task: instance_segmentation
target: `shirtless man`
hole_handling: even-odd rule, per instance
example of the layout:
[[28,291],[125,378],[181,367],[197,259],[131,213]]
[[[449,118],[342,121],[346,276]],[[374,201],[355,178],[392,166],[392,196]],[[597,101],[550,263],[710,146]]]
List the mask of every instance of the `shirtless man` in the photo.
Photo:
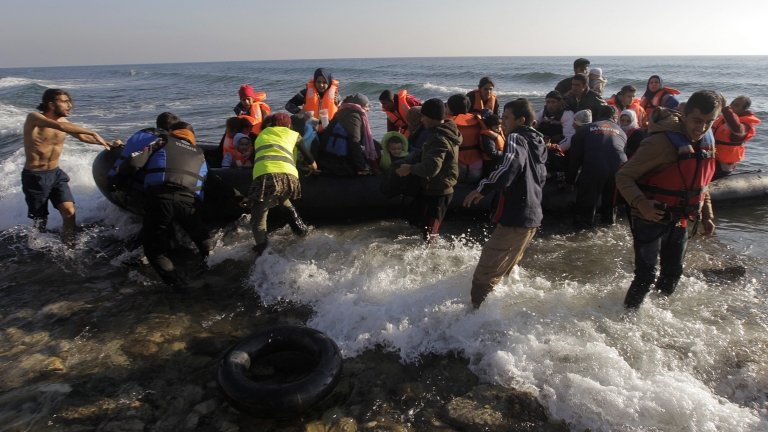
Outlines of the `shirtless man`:
[[24,146],[26,161],[21,174],[22,187],[28,207],[28,217],[33,219],[35,227],[42,232],[46,230],[49,200],[60,213],[63,219],[62,239],[69,247],[73,246],[76,222],[75,217],[74,199],[68,185],[69,177],[59,167],[59,159],[63,150],[64,141],[67,134],[85,143],[101,145],[107,149],[122,144],[119,140],[107,143],[97,133],[69,123],[66,118],[71,114],[72,102],[68,93],[58,89],[49,89],[44,92],[41,104],[36,108],[42,113],[29,113],[24,126]]

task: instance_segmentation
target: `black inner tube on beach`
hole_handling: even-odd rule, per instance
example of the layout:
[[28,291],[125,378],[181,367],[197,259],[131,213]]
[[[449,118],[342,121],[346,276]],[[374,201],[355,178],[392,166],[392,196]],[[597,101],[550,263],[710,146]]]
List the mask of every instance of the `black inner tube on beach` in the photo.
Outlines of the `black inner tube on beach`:
[[[323,401],[334,389],[341,377],[342,371],[342,360],[339,348],[331,338],[317,330],[306,327],[285,325],[273,327],[254,334],[243,340],[225,355],[218,372],[217,381],[220,389],[230,403],[237,409],[258,417],[285,417],[308,410]],[[286,383],[258,383],[248,378],[248,371],[252,364],[259,359],[282,352],[299,352],[311,359],[314,368],[309,374],[297,381]]]

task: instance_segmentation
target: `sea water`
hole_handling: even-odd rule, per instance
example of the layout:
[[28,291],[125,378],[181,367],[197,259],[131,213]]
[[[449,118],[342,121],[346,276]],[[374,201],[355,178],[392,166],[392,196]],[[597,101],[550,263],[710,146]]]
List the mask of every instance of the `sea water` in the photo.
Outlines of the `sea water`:
[[[307,324],[333,336],[347,359],[375,349],[393,353],[404,363],[418,363],[426,354],[459,355],[482,382],[530,390],[556,419],[564,419],[574,430],[768,430],[768,312],[765,270],[768,260],[768,206],[715,209],[717,237],[690,241],[685,273],[675,294],[668,299],[651,295],[636,315],[625,315],[621,302],[633,275],[631,237],[624,221],[612,227],[575,234],[568,229],[569,221],[548,216],[520,265],[495,290],[479,310],[473,311],[467,299],[473,270],[492,227],[484,220],[445,221],[441,240],[432,248],[423,247],[415,230],[395,220],[316,226],[306,238],[294,238],[286,227],[273,233],[267,253],[254,262],[247,218],[212,227],[217,247],[210,259],[213,273],[228,274],[234,266],[245,270],[228,282],[245,288],[262,306],[300,305],[312,309]],[[86,286],[161,287],[151,270],[128,270],[120,264],[130,254],[122,246],[139,228],[140,220],[113,207],[95,188],[90,165],[101,148],[67,139],[60,165],[70,176],[81,231],[74,251],[66,250],[55,235],[32,232],[19,179],[23,164],[22,129],[26,113],[34,111],[46,87],[68,90],[76,105],[70,121],[99,132],[104,139],[126,138],[139,129],[152,126],[158,113],[170,110],[194,126],[200,142],[218,143],[242,83],[266,92],[274,113],[307,83],[316,67],[327,67],[340,82],[340,94],[365,93],[371,101],[370,123],[375,138],[384,135],[386,119],[377,100],[381,91],[405,89],[422,100],[471,91],[483,75],[493,77],[501,104],[523,96],[541,110],[546,93],[572,72],[572,57],[368,59],[0,69],[0,252],[2,256],[0,323],[31,333],[40,312],[31,305],[35,290],[77,291],[86,279]],[[714,89],[730,99],[741,94],[750,96],[757,116],[768,120],[768,57],[603,57],[590,59],[607,77],[606,97],[631,83],[642,93],[649,75],[660,74],[665,84],[680,90],[682,101],[698,89]],[[62,340],[103,342],[102,357],[123,358],[107,344],[121,332],[79,321],[53,335]],[[741,170],[765,169],[768,161],[768,138],[759,126]],[[49,392],[48,410],[19,421],[29,426],[61,403],[68,391]],[[12,375],[24,358],[8,355],[1,368]],[[2,356],[21,343],[8,336],[0,340]],[[32,385],[21,380],[3,390],[22,391]],[[108,295],[104,293],[80,300],[86,305]],[[62,226],[53,208],[49,227]],[[57,379],[63,390],[70,384],[66,375]],[[80,362],[69,359],[66,366],[75,370]],[[20,296],[21,285],[32,291]]]

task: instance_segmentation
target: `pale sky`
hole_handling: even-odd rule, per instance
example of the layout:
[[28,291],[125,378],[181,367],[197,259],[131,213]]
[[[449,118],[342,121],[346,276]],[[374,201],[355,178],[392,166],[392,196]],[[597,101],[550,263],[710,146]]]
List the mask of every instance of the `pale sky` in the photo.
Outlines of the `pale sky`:
[[189,62],[392,57],[494,56],[572,56],[653,55],[768,55],[768,1],[741,0],[731,3],[720,0],[567,1],[563,0],[411,1],[330,0],[326,1],[200,0],[65,0],[0,0],[0,68],[49,66],[170,63]]

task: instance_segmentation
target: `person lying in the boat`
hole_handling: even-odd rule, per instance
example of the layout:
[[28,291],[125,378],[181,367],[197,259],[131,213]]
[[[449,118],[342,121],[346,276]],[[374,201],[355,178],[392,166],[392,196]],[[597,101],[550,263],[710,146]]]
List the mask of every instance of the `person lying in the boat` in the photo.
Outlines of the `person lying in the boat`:
[[744,157],[745,153],[745,143],[755,135],[757,125],[762,123],[751,109],[751,99],[745,95],[734,98],[730,105],[726,105],[725,97],[721,94],[721,104],[723,108],[721,116],[713,124],[712,129],[715,139],[715,157],[718,162],[715,178],[719,178],[730,174]]
[[340,106],[338,111],[327,127],[322,133],[320,144],[314,154],[321,173],[342,176],[371,175],[370,164],[376,160],[378,156],[368,121],[369,100],[366,96],[356,92],[354,95],[348,96]]
[[410,136],[408,136],[409,144],[408,148],[410,153],[416,153],[421,152],[423,144],[428,138],[430,134],[430,130],[424,127],[421,121],[421,106],[411,107],[408,113],[408,119]]
[[414,96],[409,94],[403,89],[396,95],[390,90],[385,90],[379,95],[379,100],[387,117],[387,132],[395,131],[399,132],[407,137],[410,133],[407,118],[408,111],[415,106],[421,106],[421,102]]
[[288,218],[289,224],[294,233],[301,236],[306,235],[308,228],[296,211],[290,200],[301,198],[301,188],[298,171],[293,159],[294,148],[298,148],[308,166],[310,176],[318,167],[304,144],[300,134],[290,129],[291,118],[286,113],[278,113],[264,119],[264,128],[254,144],[256,156],[253,171],[253,179],[248,196],[251,203],[251,222],[255,243],[254,250],[259,257],[267,248],[267,218],[270,208],[278,206]]
[[606,104],[616,107],[619,112],[629,109],[634,111],[638,124],[643,130],[647,129],[646,111],[640,106],[640,99],[636,97],[637,91],[636,87],[632,85],[624,85],[617,94],[613,95],[606,100]]
[[248,117],[252,125],[252,132],[257,135],[260,131],[263,118],[271,113],[271,108],[266,103],[262,102],[267,96],[265,92],[255,92],[252,86],[243,83],[238,92],[240,102],[235,106],[234,111],[236,116],[241,116]]
[[408,140],[404,135],[397,132],[388,132],[382,139],[381,144],[382,148],[382,152],[379,164],[380,171],[387,171],[393,162],[397,162],[403,160],[408,154]]
[[650,118],[651,112],[657,107],[662,106],[671,109],[677,109],[680,102],[676,95],[681,94],[678,90],[663,85],[662,79],[657,75],[653,75],[648,79],[646,90],[640,101],[640,105],[644,110],[647,117]]
[[459,177],[458,181],[461,183],[474,183],[480,180],[483,175],[483,162],[481,147],[482,143],[481,134],[481,121],[479,115],[468,113],[469,107],[469,100],[464,94],[457,94],[449,97],[446,106],[446,119],[454,122],[458,128],[462,138],[458,159],[459,171]]
[[334,117],[341,102],[338,86],[340,81],[335,80],[330,72],[324,68],[318,68],[314,73],[313,77],[305,87],[285,104],[285,109],[292,114],[296,114],[303,110],[309,113],[321,123],[317,126],[320,132]]
[[621,112],[619,121],[621,129],[624,131],[627,137],[627,145],[625,149],[625,153],[628,158],[632,156],[639,146],[641,141],[646,138],[646,135],[640,127],[636,117],[636,112],[631,109],[627,109]]
[[483,110],[481,113],[481,145],[483,165],[484,178],[497,169],[503,158],[505,139],[500,117],[489,110]]
[[221,164],[223,168],[249,168],[253,166],[254,153],[251,139],[243,133],[236,133],[232,141],[233,142],[235,149],[226,153]]
[[486,76],[481,79],[478,85],[478,89],[470,91],[465,95],[469,98],[470,108],[469,112],[480,114],[485,109],[492,111],[492,114],[499,115],[499,103],[494,92],[495,84],[492,78]]
[[457,126],[453,121],[445,119],[445,104],[439,99],[435,98],[425,102],[422,107],[422,122],[431,132],[429,139],[425,142],[421,153],[411,153],[395,172],[400,176],[414,175],[421,178],[421,194],[412,201],[409,210],[409,223],[420,230],[425,241],[429,243],[434,241],[453,195],[459,174],[458,161],[459,148],[462,138]]
[[615,176],[620,167],[627,159],[625,152],[626,135],[617,124],[618,114],[616,108],[611,106],[603,106],[600,110],[598,120],[579,129],[573,137],[568,171],[566,177],[567,184],[577,185],[576,211],[574,215],[574,226],[577,230],[593,228],[595,214],[600,200],[600,222],[609,225],[615,223],[616,211],[614,206]]

